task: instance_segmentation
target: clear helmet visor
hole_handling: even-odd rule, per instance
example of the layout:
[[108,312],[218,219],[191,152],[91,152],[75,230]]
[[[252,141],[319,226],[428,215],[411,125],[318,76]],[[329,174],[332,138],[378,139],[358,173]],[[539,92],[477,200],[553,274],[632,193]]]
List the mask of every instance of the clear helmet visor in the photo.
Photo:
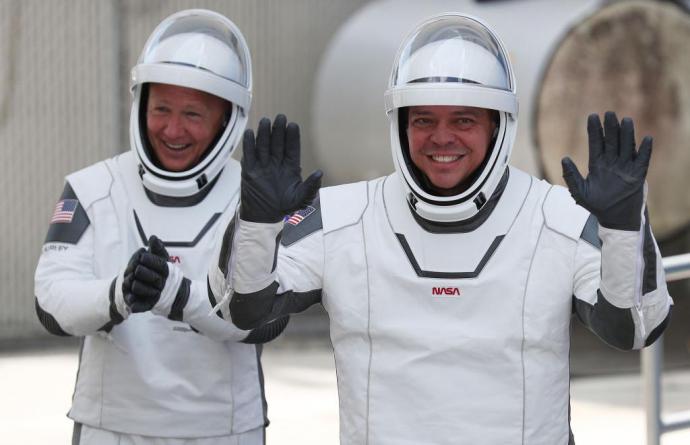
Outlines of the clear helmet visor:
[[252,83],[250,55],[247,45],[242,35],[235,25],[224,16],[207,10],[189,10],[171,16],[159,25],[149,38],[132,73],[132,89],[141,83],[150,82],[168,83],[205,91],[225,99],[244,108],[249,106]]
[[396,65],[392,74],[389,87],[418,83],[454,83],[469,84],[509,91],[513,90],[509,65],[501,45],[485,26],[470,17],[448,15],[443,16],[421,28],[409,38],[406,44],[399,53]]

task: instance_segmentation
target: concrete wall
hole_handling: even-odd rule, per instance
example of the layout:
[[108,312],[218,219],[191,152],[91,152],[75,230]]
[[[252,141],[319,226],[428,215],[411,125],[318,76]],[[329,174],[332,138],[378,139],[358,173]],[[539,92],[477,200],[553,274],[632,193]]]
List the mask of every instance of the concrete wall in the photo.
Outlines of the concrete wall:
[[[181,9],[196,7],[213,9],[230,17],[242,29],[251,49],[254,68],[254,99],[250,125],[255,126],[259,117],[283,112],[292,120],[304,124],[309,117],[315,73],[322,53],[336,30],[366,0],[259,0],[175,1],[149,0],[0,0],[0,170],[0,179],[5,215],[0,221],[0,340],[46,336],[34,315],[33,273],[55,203],[61,192],[65,174],[128,149],[127,127],[130,99],[128,90],[129,72],[149,34],[163,18]],[[305,168],[310,169],[311,140],[304,131]]]

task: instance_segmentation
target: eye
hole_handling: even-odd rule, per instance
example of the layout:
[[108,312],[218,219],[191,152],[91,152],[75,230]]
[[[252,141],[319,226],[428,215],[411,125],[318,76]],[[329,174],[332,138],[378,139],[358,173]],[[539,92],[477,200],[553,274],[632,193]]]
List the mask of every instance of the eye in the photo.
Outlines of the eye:
[[154,113],[152,114],[159,115],[166,114],[170,112],[170,110],[167,106],[161,105],[156,105],[151,108],[149,112]]
[[469,117],[461,117],[457,119],[456,118],[455,124],[460,128],[464,129],[469,128],[475,124],[475,120],[473,118]]
[[425,117],[417,117],[412,119],[412,126],[419,128],[423,128],[431,126],[433,124],[433,120],[429,118]]
[[202,116],[199,112],[193,111],[185,111],[185,113],[184,113],[186,117],[192,120],[198,120],[202,118]]

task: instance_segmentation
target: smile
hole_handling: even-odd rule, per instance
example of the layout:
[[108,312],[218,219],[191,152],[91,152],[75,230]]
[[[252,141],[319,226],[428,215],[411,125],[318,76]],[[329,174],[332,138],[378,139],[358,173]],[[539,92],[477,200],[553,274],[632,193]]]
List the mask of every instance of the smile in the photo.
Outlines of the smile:
[[192,145],[190,144],[173,144],[165,142],[162,143],[169,149],[175,151],[182,151]]
[[431,155],[432,160],[436,162],[443,163],[450,163],[456,161],[464,156],[462,155]]

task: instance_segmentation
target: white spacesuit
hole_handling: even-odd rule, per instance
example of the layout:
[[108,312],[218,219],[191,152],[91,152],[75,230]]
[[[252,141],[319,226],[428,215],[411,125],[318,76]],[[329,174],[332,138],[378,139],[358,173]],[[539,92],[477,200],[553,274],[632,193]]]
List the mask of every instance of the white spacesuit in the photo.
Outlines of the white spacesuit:
[[[514,76],[503,46],[490,29],[476,19],[449,13],[424,22],[404,41],[395,63],[386,100],[396,172],[385,178],[322,189],[317,200],[288,219],[284,226],[271,216],[296,205],[270,208],[269,172],[274,164],[275,202],[291,200],[281,190],[300,189],[300,179],[283,180],[285,170],[293,169],[290,135],[285,136],[286,153],[275,155],[276,128],[270,138],[270,160],[262,161],[268,125],[261,122],[253,155],[253,138],[246,138],[240,216],[232,246],[233,256],[243,261],[231,261],[233,296],[229,304],[233,322],[244,329],[321,301],[329,315],[340,397],[340,436],[342,444],[566,444],[572,441],[569,426],[569,326],[573,312],[604,341],[620,349],[640,348],[656,339],[667,325],[671,304],[658,251],[643,206],[644,175],[635,175],[635,195],[641,198],[624,219],[602,210],[601,227],[589,212],[575,203],[568,192],[507,165],[518,121]],[[465,189],[450,196],[437,194],[411,160],[405,128],[408,107],[420,105],[468,106],[497,110],[491,149]],[[614,119],[610,113],[607,117],[607,139]],[[282,239],[275,263],[275,239]],[[312,189],[313,175],[303,184]]]
[[[189,10],[176,13],[161,23],[151,35],[132,74],[131,150],[67,176],[64,191],[55,211],[35,275],[36,310],[42,323],[52,334],[84,336],[70,417],[75,421],[75,443],[106,443],[123,433],[138,444],[142,437],[196,440],[201,444],[264,444],[265,407],[259,345],[279,334],[287,323],[286,317],[251,332],[235,328],[211,311],[222,294],[222,271],[211,260],[218,257],[223,234],[237,207],[241,167],[229,157],[246,126],[251,99],[251,66],[249,50],[239,29],[223,15],[204,10]],[[148,86],[152,83],[175,85],[209,93],[232,103],[230,114],[200,161],[186,171],[168,171],[157,162],[147,138],[145,117]],[[149,244],[149,236],[156,235],[167,248],[168,283],[178,276],[177,286],[148,311],[134,314],[123,294],[123,271],[132,253]]]

